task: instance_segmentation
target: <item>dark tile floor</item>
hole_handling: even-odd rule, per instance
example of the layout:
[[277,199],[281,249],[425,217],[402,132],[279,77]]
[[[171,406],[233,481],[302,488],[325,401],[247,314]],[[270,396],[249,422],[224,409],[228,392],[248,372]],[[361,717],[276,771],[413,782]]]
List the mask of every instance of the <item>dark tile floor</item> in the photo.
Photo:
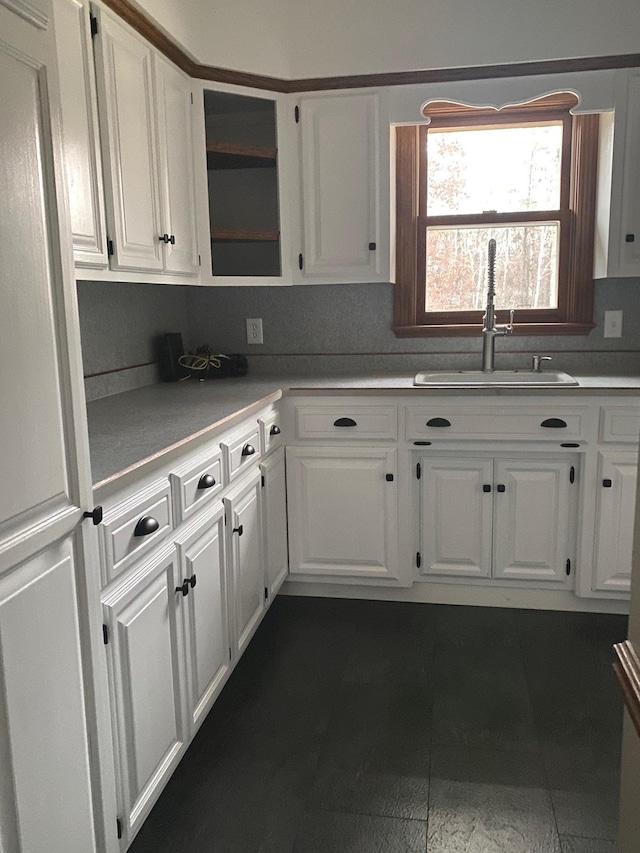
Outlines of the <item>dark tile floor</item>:
[[275,603],[130,850],[141,853],[614,853],[622,705],[611,671],[611,645],[626,636],[626,618],[618,616],[280,597]]

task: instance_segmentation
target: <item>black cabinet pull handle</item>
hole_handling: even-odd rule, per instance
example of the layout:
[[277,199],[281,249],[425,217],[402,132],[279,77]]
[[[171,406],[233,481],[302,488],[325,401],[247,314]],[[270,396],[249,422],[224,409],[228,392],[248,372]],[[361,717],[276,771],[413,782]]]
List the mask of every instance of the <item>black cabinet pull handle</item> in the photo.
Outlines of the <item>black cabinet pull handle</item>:
[[625,235],[625,241],[628,243],[633,243],[635,240],[635,234],[630,233]]
[[175,237],[174,235],[170,235],[169,242],[173,245],[175,245]]
[[333,425],[336,427],[353,427],[357,426],[357,422],[351,418],[347,417],[343,417],[336,420]]
[[486,493],[490,493],[492,488],[491,485],[487,484],[484,484],[483,487],[483,492]]
[[211,474],[205,473],[200,477],[197,488],[201,490],[212,488],[216,484],[216,480]]
[[369,250],[371,251],[375,251],[377,247],[376,243],[374,242],[370,242],[368,246]]
[[431,427],[435,427],[439,428],[444,427],[450,427],[451,423],[448,419],[440,417],[432,418],[426,422],[426,426]]
[[159,238],[160,242],[167,244],[171,242],[171,236],[165,233],[160,237]]
[[185,579],[185,581],[189,584],[191,588],[195,588],[197,581],[196,574],[194,573],[189,579]]
[[176,587],[175,590],[176,593],[179,592],[181,593],[183,597],[187,596],[189,589],[189,582],[186,578],[181,585]]
[[387,482],[393,482],[394,480],[394,475],[389,473],[387,474],[386,474],[385,478]]
[[83,514],[83,519],[91,518],[93,525],[97,526],[102,522],[103,518],[103,506],[97,506],[91,511],[85,511]]
[[506,491],[506,487],[504,484],[501,484],[497,485],[497,491],[501,493],[503,493]]
[[250,444],[245,444],[243,448],[242,449],[241,455],[244,457],[254,455],[256,452],[254,447]]
[[272,436],[279,435],[281,434],[281,429],[275,424],[271,426],[269,434]]
[[139,537],[146,536],[158,530],[160,525],[156,519],[150,516],[144,516],[138,521],[134,530],[134,536]]
[[603,479],[603,484],[602,482],[603,487],[607,488],[611,488],[612,486],[612,480],[607,478],[608,479]]
[[567,422],[559,418],[548,418],[541,422],[541,427],[550,428],[567,428]]
[[243,535],[243,525],[241,524],[240,523],[239,527],[235,528],[232,529],[232,533],[238,533],[239,537]]

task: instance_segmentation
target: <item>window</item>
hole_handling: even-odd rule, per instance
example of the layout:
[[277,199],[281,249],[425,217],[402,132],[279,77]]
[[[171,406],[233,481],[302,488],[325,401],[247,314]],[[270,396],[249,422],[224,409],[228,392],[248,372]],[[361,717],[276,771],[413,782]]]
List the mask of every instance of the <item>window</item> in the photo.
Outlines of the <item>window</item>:
[[569,109],[577,103],[576,95],[551,95],[526,105],[495,110],[442,103],[428,105],[429,125],[402,127],[396,129],[397,258],[396,331],[398,335],[475,334],[482,321],[487,287],[487,246],[490,238],[496,239],[496,307],[502,311],[498,322],[506,321],[508,309],[516,309],[516,330],[531,334],[586,334],[593,326],[593,287],[592,274],[598,116],[571,116]]

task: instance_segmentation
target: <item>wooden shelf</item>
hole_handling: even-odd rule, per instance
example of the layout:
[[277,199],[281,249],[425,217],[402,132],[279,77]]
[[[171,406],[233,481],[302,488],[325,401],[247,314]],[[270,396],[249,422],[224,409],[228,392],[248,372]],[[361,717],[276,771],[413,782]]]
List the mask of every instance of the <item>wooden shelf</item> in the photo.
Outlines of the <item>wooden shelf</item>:
[[211,230],[210,236],[212,241],[225,242],[274,242],[279,240],[280,236],[280,231],[270,231],[246,229],[234,228],[217,228]]
[[276,164],[277,158],[277,149],[253,145],[229,142],[207,142],[206,146],[207,156],[207,165],[209,169],[273,168]]

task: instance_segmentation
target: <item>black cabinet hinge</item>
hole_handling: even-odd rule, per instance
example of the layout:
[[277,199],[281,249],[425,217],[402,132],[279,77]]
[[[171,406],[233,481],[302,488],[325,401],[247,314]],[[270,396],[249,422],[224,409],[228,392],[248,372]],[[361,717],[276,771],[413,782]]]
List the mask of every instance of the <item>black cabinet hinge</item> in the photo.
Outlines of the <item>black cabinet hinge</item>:
[[198,258],[198,265],[201,266],[202,264],[201,260],[201,256],[199,253]]
[[265,476],[263,475],[261,475],[261,487],[264,488],[265,486]]
[[296,105],[294,109],[295,122],[298,123],[300,122],[300,109],[298,105]]
[[108,239],[107,240],[107,252],[108,256],[113,256],[114,254],[114,244],[112,240]]
[[416,565],[419,569],[421,565],[421,553],[418,551],[416,554]]
[[416,476],[418,480],[421,478],[421,464],[419,463],[417,463],[416,468]]
[[99,30],[97,17],[91,13],[90,18],[90,27],[91,37],[93,38],[97,35]]
[[232,658],[232,650],[230,646],[229,648],[229,660],[233,659]]
[[265,600],[268,600],[269,596],[268,587],[265,587],[264,590],[265,596]]
[[193,105],[194,103],[194,99],[193,92],[190,93],[191,104]]
[[566,564],[566,574],[568,577],[571,573],[571,560],[569,559],[567,559]]
[[120,818],[116,818],[117,834],[117,838],[120,839],[122,838],[123,830],[122,822]]
[[571,465],[570,469],[569,476],[570,483],[573,484],[575,481],[575,467]]
[[299,263],[299,269],[302,270],[303,268],[304,263],[303,262],[303,256],[301,252],[299,255],[298,261]]
[[109,629],[107,625],[103,623],[102,627],[103,635],[103,642],[106,646],[109,642]]

